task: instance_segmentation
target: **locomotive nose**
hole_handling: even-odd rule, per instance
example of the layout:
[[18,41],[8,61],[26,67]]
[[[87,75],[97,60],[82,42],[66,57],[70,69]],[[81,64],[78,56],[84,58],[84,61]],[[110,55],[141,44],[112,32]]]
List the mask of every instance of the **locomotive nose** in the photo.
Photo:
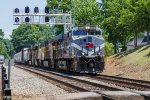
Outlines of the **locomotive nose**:
[[95,45],[92,43],[86,43],[86,48],[93,48]]
[[87,38],[83,38],[83,42],[82,45],[85,45],[86,48],[94,48],[95,44],[94,44],[92,39],[94,39],[90,36],[85,37]]

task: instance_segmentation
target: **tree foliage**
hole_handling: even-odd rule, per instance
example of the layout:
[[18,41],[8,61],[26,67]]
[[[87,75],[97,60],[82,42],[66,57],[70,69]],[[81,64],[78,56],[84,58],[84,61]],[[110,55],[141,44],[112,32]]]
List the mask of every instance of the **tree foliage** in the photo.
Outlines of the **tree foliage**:
[[101,11],[104,17],[102,25],[105,30],[109,33],[110,42],[114,43],[115,44],[117,43],[116,40],[118,41],[125,46],[127,45],[127,41],[132,37],[136,35],[141,32],[148,31],[150,30],[149,23],[150,25],[150,10],[150,6],[148,6],[150,3],[150,1],[148,0],[102,0],[101,9],[102,7]]
[[13,32],[11,36],[12,40],[11,40],[14,46],[14,48],[17,52],[21,50],[23,48],[27,48],[32,46],[36,44],[38,44],[43,41],[50,38],[51,36],[52,38],[51,29],[51,28],[47,26],[43,25],[20,25],[17,29],[13,30]]
[[5,44],[4,33],[2,29],[0,29],[0,55],[4,55],[6,59],[7,57],[8,59],[9,55],[7,51],[8,51],[8,50],[6,46],[8,45]]
[[9,57],[7,53],[7,50],[5,45],[3,41],[0,41],[0,55],[4,55],[7,59]]
[[[75,13],[76,19],[76,24],[79,25],[99,25],[101,22],[101,20],[100,8],[99,4],[95,1],[97,0],[77,0],[76,3],[76,15]],[[73,10],[72,11],[73,13]]]
[[59,10],[63,10],[63,12],[67,12],[71,10],[71,1],[73,0],[47,0],[47,4],[52,11],[52,9]]
[[3,33],[2,29],[0,29],[0,39],[3,39],[4,35],[4,31]]
[[13,57],[13,54],[15,54],[14,48],[12,43],[11,40],[7,39],[4,39],[3,41],[7,50],[7,55],[8,53],[9,57]]

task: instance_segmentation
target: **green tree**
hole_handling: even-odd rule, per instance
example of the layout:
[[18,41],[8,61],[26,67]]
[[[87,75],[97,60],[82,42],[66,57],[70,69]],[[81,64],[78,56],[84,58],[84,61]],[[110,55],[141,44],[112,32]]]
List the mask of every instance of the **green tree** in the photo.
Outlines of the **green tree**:
[[12,43],[11,40],[7,39],[4,39],[4,43],[7,50],[7,54],[11,57],[14,55],[12,54],[15,54],[14,48]]
[[51,10],[55,10],[53,9],[58,10],[63,10],[63,12],[67,12],[71,10],[71,4],[72,0],[47,0],[47,4]]
[[135,2],[136,16],[136,21],[138,21],[138,28],[137,26],[138,30],[139,31],[141,32],[146,31],[147,33],[147,43],[149,44],[150,43],[149,39],[150,25],[150,16],[149,18],[150,14],[150,0],[138,0]]
[[27,48],[33,46],[33,45],[41,43],[41,42],[46,40],[50,38],[51,36],[52,38],[52,34],[50,34],[51,32],[51,28],[45,25],[20,25],[17,29],[13,30],[13,32],[11,36],[12,40],[11,40],[14,46],[15,51],[17,52],[21,50],[23,48]]
[[0,41],[0,55],[4,55],[6,59],[7,58],[9,57],[7,53],[7,47],[6,49],[5,45],[3,41]]
[[[76,24],[79,25],[98,25],[100,24],[102,19],[100,18],[102,17],[100,11],[101,11],[100,8],[99,4],[95,1],[97,0],[75,0],[77,1],[76,4],[77,8],[76,6],[76,12],[75,17],[76,15]],[[73,13],[73,10],[72,11]]]
[[4,58],[9,58],[8,50],[7,50],[4,37],[4,33],[2,29],[0,29],[0,55],[4,55],[6,57]]
[[123,22],[122,24],[121,21],[120,21],[123,16],[125,12],[124,9],[126,9],[128,6],[126,2],[124,1],[126,0],[117,1],[119,0],[103,0],[102,2],[101,9],[102,7],[101,11],[102,9],[101,13],[102,13],[104,17],[103,18],[102,25],[103,27],[106,31],[107,32],[109,33],[109,37],[108,37],[110,42],[112,42],[115,46],[114,50],[116,54],[118,46],[118,42],[121,42],[124,46],[125,49],[127,47],[125,47],[127,43],[128,42],[126,42],[128,38],[131,34],[128,33],[128,29]]
[[[145,12],[145,10],[148,12],[146,9],[147,8],[149,7],[142,6],[143,4],[141,3],[145,3],[145,5],[149,5],[148,0],[146,2],[142,0],[110,0],[102,0],[101,9],[102,7],[101,12],[104,17],[103,16],[103,20],[102,25],[105,30],[109,33],[110,42],[114,42],[113,43],[115,46],[115,52],[117,52],[117,43],[120,42],[123,46],[123,48],[126,48],[127,43],[131,37],[135,36],[136,38],[138,34],[138,33],[148,30],[149,28],[147,27],[149,23],[147,20],[148,20],[149,16],[141,12]],[[143,11],[141,7],[143,7],[144,10]],[[145,16],[146,15],[145,19],[143,16]],[[135,44],[137,44],[136,41]]]
[[0,29],[0,39],[3,39],[4,35],[4,31],[3,33],[2,29]]

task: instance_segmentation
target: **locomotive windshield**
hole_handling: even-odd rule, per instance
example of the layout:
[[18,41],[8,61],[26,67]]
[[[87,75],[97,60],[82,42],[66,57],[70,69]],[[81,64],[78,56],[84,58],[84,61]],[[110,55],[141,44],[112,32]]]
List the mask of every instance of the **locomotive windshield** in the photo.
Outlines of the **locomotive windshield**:
[[73,31],[73,35],[87,35],[87,34],[86,30],[76,30],[78,31]]
[[73,31],[73,35],[101,35],[101,31],[91,30],[76,30],[78,31]]
[[101,35],[101,31],[91,30],[87,30],[88,35]]

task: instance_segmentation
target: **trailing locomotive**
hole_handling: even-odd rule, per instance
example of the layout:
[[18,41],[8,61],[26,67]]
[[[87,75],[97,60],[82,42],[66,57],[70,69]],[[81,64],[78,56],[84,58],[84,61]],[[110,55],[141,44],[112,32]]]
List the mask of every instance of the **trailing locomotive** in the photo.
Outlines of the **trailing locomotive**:
[[42,66],[40,67],[44,66],[53,68],[57,69],[61,69],[69,71],[84,73],[98,73],[103,71],[104,67],[104,39],[102,36],[102,31],[100,28],[93,26],[87,26],[83,27],[76,27],[66,34],[61,34],[55,37],[54,38],[44,42],[39,45],[24,49],[20,52],[16,54],[15,54],[14,58],[16,62],[30,64],[28,65]]

